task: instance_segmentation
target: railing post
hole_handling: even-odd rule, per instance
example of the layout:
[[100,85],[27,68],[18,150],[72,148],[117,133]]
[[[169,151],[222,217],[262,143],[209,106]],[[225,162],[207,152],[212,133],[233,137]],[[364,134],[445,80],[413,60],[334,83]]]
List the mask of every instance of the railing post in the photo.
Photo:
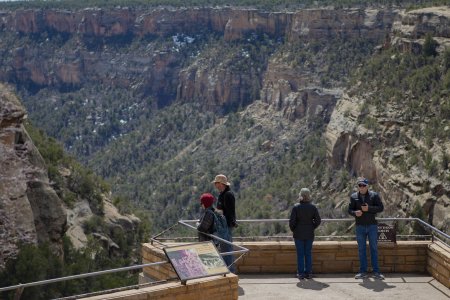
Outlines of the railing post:
[[24,289],[24,287],[21,287],[17,288],[14,296],[14,300],[20,300],[22,294]]

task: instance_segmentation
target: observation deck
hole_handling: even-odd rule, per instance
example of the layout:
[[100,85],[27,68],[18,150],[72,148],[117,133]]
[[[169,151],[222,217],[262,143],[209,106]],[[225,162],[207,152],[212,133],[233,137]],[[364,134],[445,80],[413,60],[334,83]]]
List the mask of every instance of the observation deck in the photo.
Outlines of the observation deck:
[[[395,242],[378,244],[379,263],[381,271],[386,276],[385,280],[378,280],[371,277],[357,280],[353,278],[359,267],[358,251],[352,228],[353,219],[324,219],[321,231],[316,233],[316,239],[313,245],[313,278],[300,280],[295,277],[296,263],[296,252],[294,243],[286,227],[288,220],[282,219],[272,220],[240,220],[239,232],[234,232],[233,251],[220,254],[233,254],[237,274],[216,275],[184,281],[180,280],[163,250],[168,247],[196,242],[196,229],[192,224],[197,220],[183,220],[152,238],[150,242],[142,245],[142,265],[131,266],[115,269],[83,274],[0,288],[0,292],[16,290],[15,298],[20,299],[21,290],[27,287],[110,273],[142,269],[137,285],[80,295],[69,296],[61,299],[121,299],[126,300],[149,299],[212,299],[216,300],[227,299],[359,299],[424,299],[429,300],[450,299],[450,235],[440,231],[419,219],[413,218],[385,218],[378,221],[396,224],[397,237]],[[276,224],[276,234],[262,236],[253,234],[262,228],[267,228],[267,224]],[[330,228],[348,228],[340,231],[350,235],[326,234]],[[215,239],[222,240],[218,237],[210,236]]]

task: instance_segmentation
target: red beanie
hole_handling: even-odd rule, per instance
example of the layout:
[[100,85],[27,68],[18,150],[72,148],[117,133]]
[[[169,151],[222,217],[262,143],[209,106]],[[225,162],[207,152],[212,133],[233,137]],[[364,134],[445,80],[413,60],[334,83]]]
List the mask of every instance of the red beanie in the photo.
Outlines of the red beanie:
[[204,208],[208,208],[212,205],[215,200],[214,196],[212,194],[208,193],[205,193],[201,195],[200,200],[201,204],[202,204],[206,207]]

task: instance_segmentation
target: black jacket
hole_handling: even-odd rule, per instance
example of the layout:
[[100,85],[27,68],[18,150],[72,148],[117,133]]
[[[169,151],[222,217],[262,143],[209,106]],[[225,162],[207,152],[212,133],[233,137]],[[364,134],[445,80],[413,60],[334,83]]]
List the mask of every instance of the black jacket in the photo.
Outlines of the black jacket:
[[[364,196],[358,192],[353,193],[350,198],[350,201],[348,209],[349,214],[355,217],[356,225],[370,225],[377,224],[375,217],[376,214],[383,211],[384,207],[380,197],[376,192],[372,191],[368,191]],[[364,202],[368,204],[368,211],[363,213],[361,217],[356,217],[355,211],[362,210],[361,206]]]
[[314,205],[309,202],[301,202],[296,204],[293,208],[291,212],[289,223],[290,228],[293,233],[293,238],[300,240],[305,240],[314,239],[314,230],[321,224],[321,219],[318,210],[315,205]]
[[218,197],[217,208],[218,209],[222,210],[225,217],[226,218],[228,227],[235,227],[236,225],[235,201],[235,198],[229,187],[227,186],[224,191],[222,191]]
[[214,217],[213,213],[214,209],[212,206],[208,208],[203,210],[202,214],[200,217],[199,223],[197,227],[198,233],[198,238],[199,242],[212,240],[212,238],[201,233],[204,232],[210,234],[212,234],[214,229]]

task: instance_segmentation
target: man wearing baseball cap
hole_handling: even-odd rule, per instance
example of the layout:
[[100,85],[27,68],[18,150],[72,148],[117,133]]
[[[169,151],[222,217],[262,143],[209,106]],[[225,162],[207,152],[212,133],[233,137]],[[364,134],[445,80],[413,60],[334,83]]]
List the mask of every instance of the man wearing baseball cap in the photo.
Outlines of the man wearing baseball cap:
[[348,210],[349,214],[355,217],[356,229],[356,235],[360,265],[359,272],[355,277],[355,279],[362,279],[366,278],[368,269],[366,249],[366,240],[369,240],[370,253],[373,275],[374,278],[383,280],[384,276],[380,272],[378,264],[378,252],[377,245],[378,231],[377,222],[375,218],[376,214],[382,212],[384,207],[379,194],[373,191],[369,191],[368,186],[369,182],[366,178],[360,177],[357,180],[358,192],[356,192],[351,195]]
[[[217,208],[218,210],[222,211],[227,221],[228,228],[229,234],[230,242],[232,242],[232,229],[237,226],[236,220],[235,205],[235,199],[234,195],[230,189],[230,184],[226,176],[222,174],[218,174],[212,182],[215,187],[220,193],[218,197]],[[235,267],[233,263],[233,255],[223,257],[225,261],[231,272],[235,273]],[[233,247],[229,245],[229,246],[226,252],[233,251]]]

